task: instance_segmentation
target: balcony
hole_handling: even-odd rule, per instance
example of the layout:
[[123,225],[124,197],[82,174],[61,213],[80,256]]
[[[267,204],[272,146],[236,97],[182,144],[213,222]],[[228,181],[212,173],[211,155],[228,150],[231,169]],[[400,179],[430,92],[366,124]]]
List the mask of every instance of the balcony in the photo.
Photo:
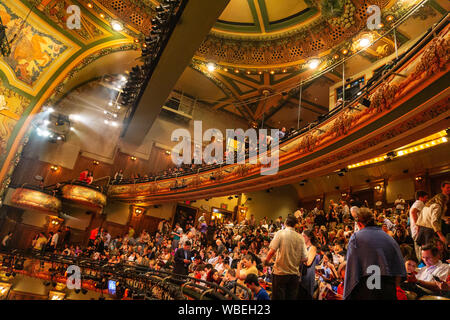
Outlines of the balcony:
[[259,173],[266,168],[261,163],[253,164],[248,161],[244,164],[236,164],[216,166],[207,171],[186,174],[181,177],[163,177],[154,181],[116,185],[110,186],[108,195],[114,199],[145,205],[181,200],[196,199],[225,195],[235,192],[249,192],[292,183],[306,178],[323,175],[346,167],[347,165],[375,157],[447,128],[450,122],[446,119],[450,116],[449,101],[450,91],[448,87],[449,79],[448,49],[450,40],[447,17],[426,34],[406,52],[386,67],[385,73],[375,74],[367,86],[361,89],[362,94],[352,101],[334,109],[320,120],[295,133],[280,143],[278,154],[279,162],[278,174],[265,176]]

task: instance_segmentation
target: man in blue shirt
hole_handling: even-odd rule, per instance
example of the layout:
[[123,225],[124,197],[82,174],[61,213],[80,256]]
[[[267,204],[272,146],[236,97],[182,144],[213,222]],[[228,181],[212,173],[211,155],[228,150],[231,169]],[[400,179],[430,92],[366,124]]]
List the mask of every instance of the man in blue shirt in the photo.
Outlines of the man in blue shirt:
[[355,300],[396,300],[396,286],[401,282],[402,278],[406,278],[406,271],[403,258],[398,244],[395,240],[381,229],[375,225],[374,217],[372,211],[366,208],[360,208],[357,214],[356,220],[360,230],[352,235],[348,244],[346,271],[346,275],[344,285],[344,299]]
[[248,288],[253,292],[254,296],[254,300],[270,300],[270,298],[266,290],[261,287],[259,283],[258,276],[252,273],[251,273],[249,274],[248,274],[245,280],[245,283]]

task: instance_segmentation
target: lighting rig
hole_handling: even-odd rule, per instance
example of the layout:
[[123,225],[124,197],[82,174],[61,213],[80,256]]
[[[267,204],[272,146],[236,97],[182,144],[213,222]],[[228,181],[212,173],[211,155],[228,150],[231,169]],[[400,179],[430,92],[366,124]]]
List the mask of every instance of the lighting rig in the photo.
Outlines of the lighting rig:
[[132,117],[135,109],[146,87],[163,51],[174,28],[181,12],[181,4],[187,1],[175,0],[164,0],[156,9],[157,15],[151,21],[152,27],[148,35],[142,45],[142,59],[145,63],[141,66],[135,66],[130,73],[126,84],[121,95],[121,104],[132,107],[128,119]]

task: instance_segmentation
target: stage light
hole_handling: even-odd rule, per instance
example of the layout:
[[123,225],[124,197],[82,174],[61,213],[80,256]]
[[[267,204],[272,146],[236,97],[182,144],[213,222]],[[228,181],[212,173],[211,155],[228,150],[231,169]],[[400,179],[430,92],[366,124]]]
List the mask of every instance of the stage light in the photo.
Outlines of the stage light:
[[318,59],[311,59],[308,63],[308,67],[313,70],[314,69],[315,69],[319,66],[320,62],[320,60]]
[[111,26],[115,32],[116,31],[119,32],[123,30],[123,27],[121,23],[117,21],[115,21],[115,20],[111,22]]
[[210,62],[210,63],[207,64],[207,68],[209,72],[214,72],[216,70],[216,66],[215,64]]
[[359,45],[361,48],[365,48],[369,46],[370,46],[371,43],[369,39],[365,37],[361,38],[359,41]]
[[69,117],[70,120],[79,121],[83,120],[81,119],[83,118],[79,115],[75,114],[70,114]]

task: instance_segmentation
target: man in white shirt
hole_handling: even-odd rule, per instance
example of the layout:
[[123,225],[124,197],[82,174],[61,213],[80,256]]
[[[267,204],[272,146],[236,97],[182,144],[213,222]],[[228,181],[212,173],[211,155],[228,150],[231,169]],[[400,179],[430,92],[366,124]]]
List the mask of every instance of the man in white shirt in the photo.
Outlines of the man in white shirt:
[[440,295],[446,294],[442,291],[447,291],[448,293],[449,288],[446,282],[450,274],[450,265],[443,263],[440,259],[440,253],[434,244],[429,244],[422,247],[422,259],[425,263],[426,266],[419,269],[417,274],[409,274],[407,280],[409,284],[409,287],[405,287],[406,290],[414,291],[419,295],[433,294]]
[[418,227],[416,224],[416,222],[422,210],[425,205],[425,203],[428,199],[428,194],[424,191],[417,191],[415,194],[415,198],[416,200],[412,206],[411,207],[409,213],[409,220],[411,233],[411,237],[414,239],[414,243],[416,255],[418,260],[420,261],[421,259],[421,252],[420,247],[416,242],[415,240],[417,236],[418,231]]

